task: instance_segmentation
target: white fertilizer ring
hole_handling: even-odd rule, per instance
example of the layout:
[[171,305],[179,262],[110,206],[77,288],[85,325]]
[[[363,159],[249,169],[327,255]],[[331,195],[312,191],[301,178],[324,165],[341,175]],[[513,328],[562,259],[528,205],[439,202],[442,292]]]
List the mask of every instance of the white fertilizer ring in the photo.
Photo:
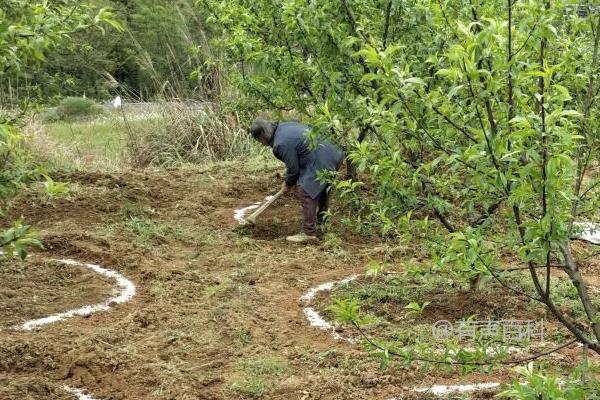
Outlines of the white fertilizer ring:
[[581,231],[575,235],[575,238],[586,241],[593,244],[600,245],[600,224],[592,222],[575,222],[574,227]]
[[108,299],[104,302],[99,304],[89,305],[59,313],[54,314],[41,318],[30,320],[15,328],[29,331],[43,326],[69,318],[77,316],[88,316],[96,312],[109,310],[113,306],[117,304],[121,304],[129,301],[135,294],[136,288],[132,282],[116,271],[92,264],[86,264],[71,260],[55,260],[58,262],[68,265],[85,267],[105,277],[113,279],[116,283],[118,287],[118,291],[117,295]]
[[321,330],[329,332],[335,340],[343,340],[355,344],[356,340],[340,335],[332,324],[324,319],[318,311],[312,307],[312,302],[318,293],[323,292],[328,292],[332,290],[334,286],[348,283],[358,278],[357,274],[338,281],[328,282],[313,288],[311,288],[300,297],[300,302],[305,305],[303,312],[310,325]]
[[[336,340],[352,343],[356,343],[357,340],[340,335],[336,330],[335,326],[325,319],[312,305],[312,303],[317,294],[323,292],[330,292],[334,286],[348,283],[356,279],[358,275],[354,275],[338,281],[327,282],[318,286],[311,288],[300,297],[300,302],[304,305],[303,312],[310,326],[314,327],[327,332]],[[500,383],[496,382],[484,382],[486,383],[451,385],[435,385],[428,387],[416,387],[412,389],[416,393],[430,393],[436,396],[441,397],[454,394],[480,392],[486,390],[496,390],[500,387]],[[600,224],[592,223],[574,223],[582,231],[575,237],[595,244],[600,244]],[[246,207],[234,210],[234,218],[240,225],[244,225],[248,223],[246,217],[254,210],[260,207],[261,203],[259,202]],[[519,352],[518,349],[512,348],[508,349],[510,353]],[[388,400],[400,400],[395,397]]]
[[[84,267],[93,271],[105,277],[113,279],[118,287],[114,296],[101,303],[82,307],[51,315],[46,317],[30,320],[19,326],[15,327],[16,329],[29,331],[59,321],[76,316],[88,316],[96,312],[109,310],[113,306],[117,304],[122,304],[132,299],[135,294],[136,290],[134,283],[119,273],[113,270],[93,264],[88,264],[82,263],[72,260],[54,260],[57,262],[67,265]],[[74,388],[67,386],[62,386],[63,390],[73,395],[79,400],[99,400],[80,389]]]
[[66,386],[61,387],[67,392],[73,395],[79,400],[98,400],[98,399],[92,396],[87,394],[84,390],[73,388]]
[[[327,282],[318,286],[311,288],[300,297],[300,302],[304,305],[303,312],[310,325],[319,329],[330,332],[331,336],[336,340],[344,340],[353,343],[357,341],[353,339],[344,337],[338,333],[333,325],[322,317],[320,313],[311,306],[312,302],[317,294],[321,292],[328,292],[332,290],[335,285],[345,284],[355,280],[358,276],[354,275],[338,281]],[[588,222],[584,223],[578,222],[574,225],[581,230],[577,238],[596,244],[600,244],[600,224]],[[236,218],[242,225],[243,223],[246,210],[251,210],[258,207],[260,203],[257,205],[250,206],[243,209],[236,210]],[[509,352],[513,353],[518,352],[516,348],[510,347]]]
[[[438,397],[443,397],[451,395],[463,394],[470,393],[488,391],[495,391],[500,388],[501,384],[496,382],[486,382],[482,383],[468,384],[444,385],[434,385],[426,387],[416,387],[411,390],[414,392],[428,394],[432,394]],[[402,399],[399,397],[387,399],[390,400],[400,400]]]
[[[312,305],[314,299],[319,293],[332,291],[335,286],[340,285],[347,284],[357,279],[359,275],[354,275],[337,281],[330,281],[309,289],[299,299],[300,303],[304,305],[303,312],[310,325],[311,326],[329,333],[334,340],[339,341],[345,341],[355,345],[358,341],[357,339],[343,336],[337,332],[335,326],[324,318]],[[501,387],[501,383],[497,382],[485,382],[481,383],[471,383],[448,385],[434,385],[422,387],[415,387],[408,389],[414,392],[432,394],[437,397],[447,397],[452,395],[472,393],[483,393],[496,391]],[[512,346],[507,349],[508,353],[513,354],[522,353],[522,349]],[[387,400],[401,400],[401,397],[394,397]],[[491,355],[493,351],[489,353]]]
[[[345,337],[339,334],[333,325],[322,316],[312,305],[314,299],[320,292],[329,292],[337,285],[341,285],[349,283],[357,279],[357,274],[337,281],[327,282],[315,287],[311,288],[302,295],[299,300],[304,305],[303,312],[310,325],[311,326],[327,332],[336,340],[341,341],[345,341],[353,344],[358,343],[356,339]],[[435,385],[428,387],[418,387],[412,388],[412,392],[423,393],[430,393],[439,397],[445,396],[453,394],[479,392],[485,390],[490,390],[500,388],[500,383],[494,382],[487,382],[486,383],[455,385]],[[392,398],[388,400],[400,400],[400,398]]]

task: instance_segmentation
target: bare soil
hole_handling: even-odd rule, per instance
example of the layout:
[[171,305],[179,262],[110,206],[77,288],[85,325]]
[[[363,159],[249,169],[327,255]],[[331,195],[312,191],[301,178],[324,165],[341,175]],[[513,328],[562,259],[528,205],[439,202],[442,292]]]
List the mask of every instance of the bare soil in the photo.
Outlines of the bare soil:
[[15,262],[7,264],[0,269],[0,311],[0,330],[22,324],[28,320],[47,316],[86,305],[101,303],[112,295],[114,282],[91,271],[81,266],[66,265],[62,263],[49,261],[35,261],[29,260],[25,262]]
[[71,400],[74,398],[57,384],[52,382],[45,378],[29,377],[24,378],[4,377],[0,376],[0,399],[17,398],[23,400],[34,400],[50,398],[57,400]]
[[[240,226],[232,218],[234,209],[257,202],[278,189],[281,170],[241,163],[225,163],[209,167],[133,172],[117,174],[73,173],[54,177],[58,180],[74,182],[79,188],[70,199],[42,201],[36,192],[25,192],[9,204],[3,226],[20,216],[37,228],[46,248],[24,264],[11,264],[1,276],[0,294],[9,290],[13,297],[1,297],[0,323],[4,326],[52,311],[98,302],[113,286],[84,271],[64,276],[51,265],[36,260],[69,258],[95,263],[117,270],[135,283],[139,291],[131,302],[85,318],[73,318],[29,333],[4,328],[0,332],[0,399],[61,399],[71,398],[59,389],[63,385],[85,389],[99,399],[121,400],[166,399],[232,399],[258,397],[283,400],[423,398],[427,396],[409,394],[408,387],[463,381],[458,370],[440,372],[396,366],[383,370],[361,347],[335,341],[326,333],[307,326],[298,298],[310,287],[363,271],[369,259],[380,258],[387,250],[380,240],[354,236],[335,223],[331,231],[340,241],[307,246],[289,245],[284,236],[297,232],[300,226],[299,206],[293,195],[280,200],[264,214],[256,227]],[[25,287],[41,296],[37,302],[26,300]],[[489,375],[477,374],[468,378],[469,382],[490,380]],[[410,249],[403,249],[407,257],[414,257]],[[20,306],[8,305],[18,297]],[[134,226],[133,221],[145,221]]]

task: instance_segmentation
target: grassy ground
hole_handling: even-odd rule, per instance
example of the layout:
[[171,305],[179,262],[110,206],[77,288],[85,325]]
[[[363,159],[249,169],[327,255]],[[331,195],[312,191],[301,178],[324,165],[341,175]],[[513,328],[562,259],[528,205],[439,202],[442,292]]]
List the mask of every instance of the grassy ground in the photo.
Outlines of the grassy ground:
[[175,104],[165,104],[162,113],[155,109],[151,112],[135,109],[122,112],[112,111],[98,116],[51,122],[39,118],[31,119],[27,127],[27,144],[35,159],[43,161],[51,170],[106,171],[117,171],[130,167],[139,168],[151,166],[172,168],[188,163],[202,163],[243,158],[253,155],[258,156],[265,154],[265,150],[252,141],[241,126],[238,115],[221,114],[220,110],[210,107],[197,109]]
[[[121,169],[126,165],[127,149],[127,134],[126,125],[116,117],[84,121],[62,121],[42,123],[38,121],[32,121],[27,128],[29,146],[32,150],[36,159],[45,161],[55,169],[72,170],[104,170],[115,171]],[[150,123],[146,120],[131,121],[131,123],[141,127]]]
[[[47,124],[46,128],[49,136],[55,140],[61,145],[71,148],[83,157],[88,156],[100,156],[115,162],[121,160],[125,151],[127,135],[122,122],[118,120],[100,120],[92,122],[58,122]],[[131,121],[135,123],[142,125],[146,123],[145,121]]]

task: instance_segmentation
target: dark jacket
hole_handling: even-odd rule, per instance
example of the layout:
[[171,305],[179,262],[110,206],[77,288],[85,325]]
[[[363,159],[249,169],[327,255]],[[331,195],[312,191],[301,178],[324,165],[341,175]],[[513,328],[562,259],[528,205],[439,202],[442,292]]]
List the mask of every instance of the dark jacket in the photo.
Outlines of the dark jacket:
[[317,180],[317,172],[322,170],[335,171],[343,159],[343,153],[338,147],[326,141],[320,141],[314,150],[310,149],[306,134],[310,127],[296,122],[282,122],[277,125],[272,141],[273,152],[275,156],[286,164],[287,169],[286,184],[292,186],[298,183],[314,200],[326,186]]

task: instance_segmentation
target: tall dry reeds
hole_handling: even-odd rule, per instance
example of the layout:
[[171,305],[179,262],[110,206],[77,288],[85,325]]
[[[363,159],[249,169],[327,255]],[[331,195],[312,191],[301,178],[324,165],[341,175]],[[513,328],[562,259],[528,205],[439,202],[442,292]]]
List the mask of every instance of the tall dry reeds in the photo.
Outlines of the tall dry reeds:
[[185,163],[197,163],[224,160],[245,156],[257,151],[257,147],[240,123],[238,115],[225,113],[218,107],[211,103],[196,103],[174,102],[162,102],[157,118],[147,119],[145,124],[131,124],[125,116],[123,121],[127,134],[127,150],[130,164],[138,168],[152,165],[159,166],[173,166]]

